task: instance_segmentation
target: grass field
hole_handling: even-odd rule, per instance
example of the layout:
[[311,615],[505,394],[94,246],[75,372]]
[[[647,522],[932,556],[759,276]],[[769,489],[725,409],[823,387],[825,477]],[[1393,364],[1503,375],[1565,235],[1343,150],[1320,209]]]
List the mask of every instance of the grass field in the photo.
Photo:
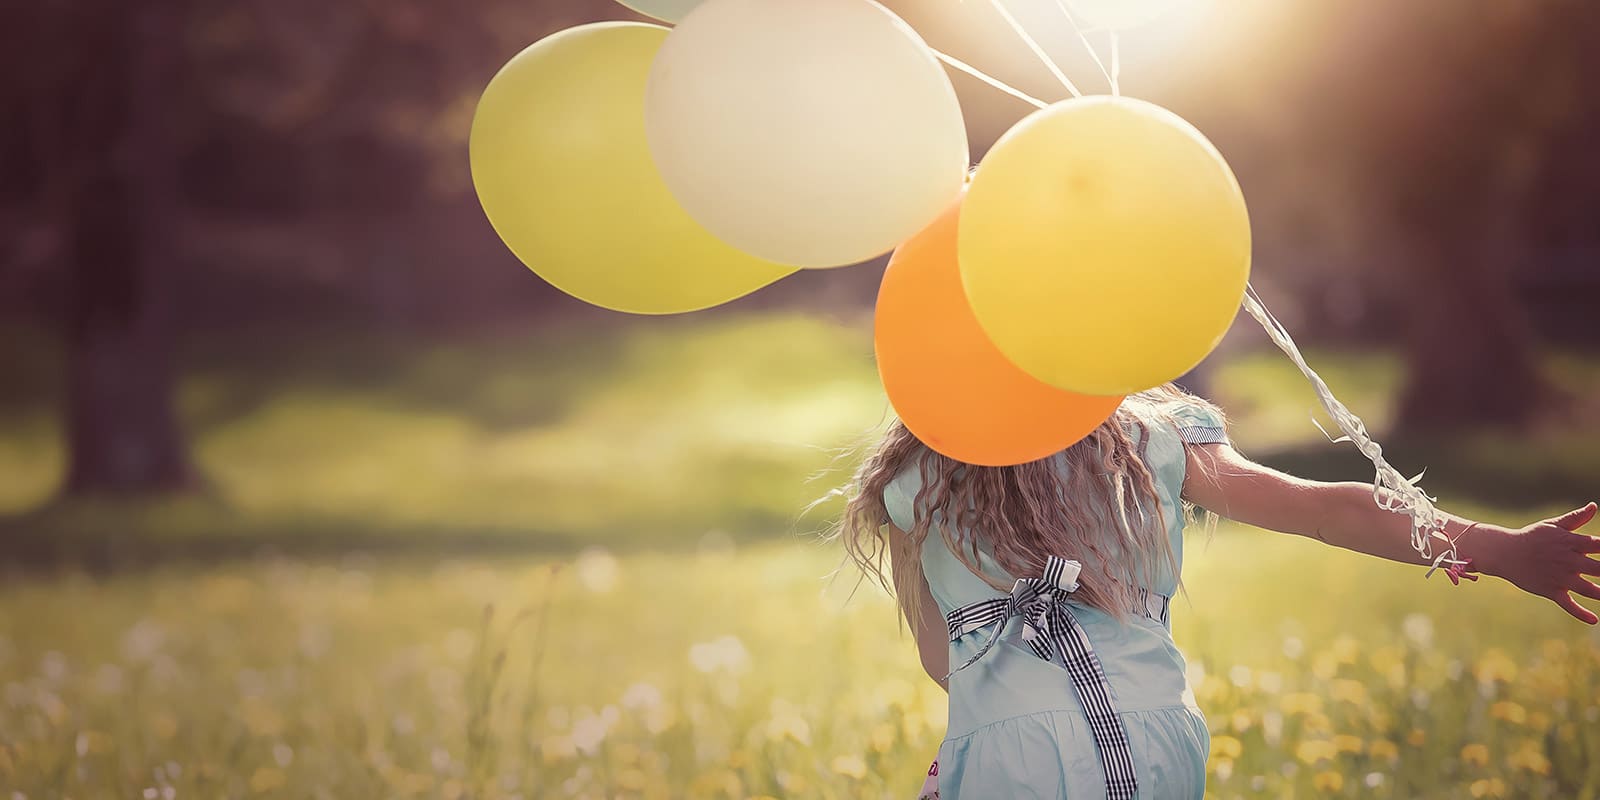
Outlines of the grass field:
[[[618,555],[591,549],[572,559],[511,558],[428,561],[260,559],[206,568],[161,568],[98,581],[82,574],[8,582],[0,592],[0,783],[24,798],[265,797],[910,798],[943,732],[944,694],[919,671],[912,642],[897,630],[893,607],[881,592],[865,586],[850,601],[848,572],[828,583],[838,553],[808,540],[737,546],[713,538],[691,553]],[[1458,587],[1409,567],[1367,559],[1306,540],[1224,526],[1211,544],[1191,532],[1186,573],[1192,602],[1175,602],[1174,629],[1213,732],[1210,789],[1213,797],[1594,797],[1600,788],[1600,638],[1550,605],[1493,578]]]
[[[886,596],[846,571],[827,582],[842,553],[810,535],[831,512],[798,513],[843,476],[828,470],[837,449],[885,418],[864,329],[800,316],[665,320],[421,348],[333,339],[288,359],[200,350],[187,354],[181,406],[212,492],[183,502],[45,506],[61,468],[50,361],[25,339],[5,340],[25,382],[0,387],[0,553],[11,558],[0,586],[0,798],[382,797],[911,798],[943,733],[944,694],[926,678]],[[1213,732],[1213,797],[1600,797],[1600,638],[1549,603],[1492,578],[1462,585],[1304,540],[1224,525],[1211,542],[1190,533],[1185,574],[1191,598],[1175,601],[1173,629]],[[1539,440],[1484,433],[1428,453],[1429,479],[1449,509],[1511,524],[1560,510],[1566,489],[1600,474],[1593,438],[1559,431]],[[1216,387],[1246,451],[1338,455],[1309,422],[1310,395],[1282,359],[1267,353],[1221,364]],[[1345,401],[1382,430],[1400,367],[1382,356],[1313,354]],[[1548,485],[1558,475],[1557,492],[1513,504],[1481,502],[1503,486]],[[1557,361],[1562,380],[1592,387],[1596,371],[1588,360]],[[1359,480],[1369,473],[1347,459],[1325,467]]]

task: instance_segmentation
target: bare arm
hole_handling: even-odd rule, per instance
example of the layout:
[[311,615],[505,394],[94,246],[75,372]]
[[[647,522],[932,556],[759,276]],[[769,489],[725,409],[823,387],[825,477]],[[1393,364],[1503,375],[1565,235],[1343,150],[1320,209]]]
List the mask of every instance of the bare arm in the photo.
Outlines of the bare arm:
[[[1335,546],[1403,563],[1432,565],[1411,546],[1411,521],[1408,516],[1381,508],[1374,501],[1372,484],[1353,482],[1331,483],[1307,480],[1252,462],[1226,443],[1187,445],[1188,465],[1183,490],[1184,498],[1229,519],[1262,528],[1314,538]],[[1458,557],[1472,559],[1472,570],[1504,578],[1530,593],[1550,599],[1580,621],[1594,625],[1600,618],[1577,603],[1569,592],[1600,600],[1600,589],[1581,575],[1600,575],[1600,564],[1586,554],[1600,552],[1600,539],[1574,532],[1596,514],[1594,503],[1566,514],[1513,530],[1447,514],[1444,535],[1456,541]],[[1447,543],[1435,542],[1435,554]]]
[[[894,576],[898,592],[912,591],[919,593],[918,614],[914,620],[907,611],[907,622],[913,627],[922,665],[932,679],[948,692],[948,685],[944,678],[949,670],[949,644],[948,629],[923,575],[919,572],[913,587],[901,586],[901,576]],[[908,535],[891,523],[887,525],[892,563],[906,563],[905,559],[916,557],[909,552],[911,545]]]

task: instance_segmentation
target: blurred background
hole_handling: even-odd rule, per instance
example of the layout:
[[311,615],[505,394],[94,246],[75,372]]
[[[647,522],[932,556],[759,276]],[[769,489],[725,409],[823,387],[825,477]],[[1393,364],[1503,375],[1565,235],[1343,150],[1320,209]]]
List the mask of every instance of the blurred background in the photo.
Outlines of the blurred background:
[[[0,96],[0,452],[0,786],[20,796],[544,797],[912,797],[943,732],[943,693],[923,677],[886,597],[836,568],[843,550],[816,537],[838,514],[837,499],[801,511],[844,480],[890,412],[872,362],[871,311],[885,259],[843,269],[803,271],[722,308],[673,317],[636,317],[594,309],[544,284],[502,246],[475,203],[465,144],[476,97],[503,62],[543,35],[588,21],[639,18],[610,0],[154,3],[95,2],[8,8]],[[1585,80],[1600,74],[1600,17],[1581,1],[1193,0],[1121,39],[1122,91],[1172,108],[1212,139],[1239,177],[1253,217],[1254,284],[1343,400],[1375,429],[1391,460],[1456,512],[1517,525],[1588,501],[1600,477],[1600,329],[1596,325],[1600,100]],[[1213,727],[1216,796],[1500,796],[1572,796],[1599,789],[1594,637],[1552,605],[1490,578],[1458,589],[1413,570],[1225,524],[1211,543],[1195,534],[1174,629]],[[1246,453],[1309,478],[1371,480],[1359,454],[1321,438],[1305,383],[1246,316],[1186,384],[1223,404]],[[1067,96],[985,1],[888,1],[935,48],[1047,101]],[[1012,0],[1009,7],[1082,88],[1105,91],[1099,70],[1053,0]],[[1029,106],[953,71],[977,159]]]

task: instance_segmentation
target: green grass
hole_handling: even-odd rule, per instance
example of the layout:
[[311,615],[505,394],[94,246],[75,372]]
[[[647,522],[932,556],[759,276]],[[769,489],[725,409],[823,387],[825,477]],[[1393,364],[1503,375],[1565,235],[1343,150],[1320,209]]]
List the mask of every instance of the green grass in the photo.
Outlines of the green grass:
[[[851,573],[827,586],[840,549],[793,535],[822,526],[837,505],[801,519],[800,509],[843,479],[833,452],[884,421],[888,408],[873,371],[869,328],[810,316],[696,316],[560,326],[425,346],[333,336],[205,342],[184,354],[180,409],[212,492],[193,499],[46,505],[60,479],[59,356],[50,341],[25,334],[0,338],[0,358],[17,378],[0,389],[0,551],[16,563],[0,582],[0,788],[29,797],[251,797],[908,798],[943,734],[944,695],[923,675],[887,599],[868,586],[846,605]],[[1600,640],[1553,605],[1493,579],[1462,585],[1304,540],[1224,526],[1209,547],[1194,534],[1173,625],[1213,731],[1212,797],[1594,797],[1600,789]],[[1578,427],[1521,437],[1482,431],[1443,443],[1379,436],[1402,470],[1431,467],[1425,484],[1453,511],[1516,524],[1583,500],[1600,459]],[[1242,449],[1305,474],[1364,480],[1370,469],[1311,425],[1312,394],[1281,355],[1259,352],[1219,363],[1215,384]],[[1381,354],[1310,353],[1337,393],[1379,432],[1388,427],[1401,364]],[[1553,357],[1560,380],[1583,388],[1600,372],[1593,358]]]
[[[181,405],[199,465],[214,488],[210,497],[171,502],[75,504],[20,521],[20,534],[61,542],[134,536],[140,541],[217,548],[233,541],[296,547],[326,540],[340,546],[437,539],[505,545],[574,546],[596,541],[658,545],[720,529],[737,536],[786,530],[798,524],[797,511],[829,490],[832,480],[805,480],[831,466],[836,451],[884,420],[888,411],[861,329],[812,317],[770,316],[632,321],[408,349],[366,341],[295,347],[292,354],[197,355],[182,384]],[[47,501],[61,477],[58,420],[41,405],[14,409],[0,426],[0,476],[0,514],[25,512]]]
[[[723,797],[908,798],[943,734],[944,694],[920,672],[911,640],[897,631],[895,610],[881,591],[865,586],[848,602],[851,572],[827,582],[839,551],[804,539],[735,547],[715,537],[696,550],[679,553],[427,561],[254,559],[203,568],[171,566],[100,579],[74,572],[47,579],[8,578],[0,589],[0,784],[29,798],[133,797],[171,785],[179,797]],[[1592,797],[1599,785],[1600,638],[1553,606],[1493,578],[1453,587],[1440,575],[1424,582],[1418,568],[1370,559],[1302,539],[1224,526],[1212,543],[1191,532],[1185,569],[1191,598],[1174,603],[1174,630],[1213,733],[1210,785],[1213,797],[1489,797],[1497,779],[1521,797]]]
[[[49,340],[25,331],[0,336],[0,358],[19,379],[0,390],[0,532],[5,552],[48,560],[97,561],[247,553],[264,546],[295,552],[338,552],[352,548],[566,550],[597,542],[618,546],[673,546],[717,530],[741,540],[818,527],[839,507],[831,501],[803,520],[799,511],[845,477],[833,457],[886,420],[891,411],[876,377],[868,323],[794,314],[742,314],[580,321],[425,345],[325,332],[247,336],[195,343],[182,354],[181,415],[211,492],[173,501],[49,503],[65,468],[58,417],[59,351]],[[1414,441],[1387,431],[1402,365],[1384,354],[1313,352],[1310,359],[1345,401],[1377,431],[1396,465],[1409,474],[1429,466],[1428,487],[1453,504],[1467,498],[1502,506],[1544,508],[1587,499],[1600,456],[1570,425],[1530,438],[1486,431],[1442,441]],[[1214,383],[1241,448],[1287,470],[1325,479],[1367,479],[1371,470],[1348,445],[1330,445],[1310,422],[1317,405],[1306,382],[1275,350],[1219,361]],[[1600,371],[1594,360],[1562,355],[1551,359],[1553,373],[1580,390]]]

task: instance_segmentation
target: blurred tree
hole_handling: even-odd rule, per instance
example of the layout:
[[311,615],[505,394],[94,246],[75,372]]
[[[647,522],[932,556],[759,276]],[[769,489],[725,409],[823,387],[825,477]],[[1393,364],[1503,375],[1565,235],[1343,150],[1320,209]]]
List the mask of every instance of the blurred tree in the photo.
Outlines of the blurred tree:
[[1348,89],[1323,106],[1345,122],[1335,128],[1358,146],[1371,207],[1390,224],[1405,269],[1385,282],[1403,288],[1409,320],[1406,384],[1399,404],[1398,425],[1413,431],[1443,431],[1468,426],[1525,424],[1560,400],[1540,368],[1528,310],[1514,292],[1513,275],[1529,259],[1544,255],[1532,214],[1543,205],[1532,201],[1551,175],[1565,169],[1559,140],[1576,126],[1595,126],[1594,108],[1583,100],[1582,81],[1597,70],[1591,11],[1579,0],[1480,4],[1469,10],[1450,0],[1411,3],[1368,2],[1352,23],[1369,31],[1337,65],[1339,85]]
[[193,485],[194,473],[173,407],[172,314],[169,289],[174,216],[176,212],[174,126],[182,84],[184,4],[176,0],[140,4],[101,0],[70,4],[50,4],[30,19],[40,27],[25,51],[41,76],[29,96],[35,129],[31,144],[44,165],[43,205],[61,233],[56,253],[71,278],[65,320],[69,356],[66,419],[70,456],[66,493],[177,490]]

